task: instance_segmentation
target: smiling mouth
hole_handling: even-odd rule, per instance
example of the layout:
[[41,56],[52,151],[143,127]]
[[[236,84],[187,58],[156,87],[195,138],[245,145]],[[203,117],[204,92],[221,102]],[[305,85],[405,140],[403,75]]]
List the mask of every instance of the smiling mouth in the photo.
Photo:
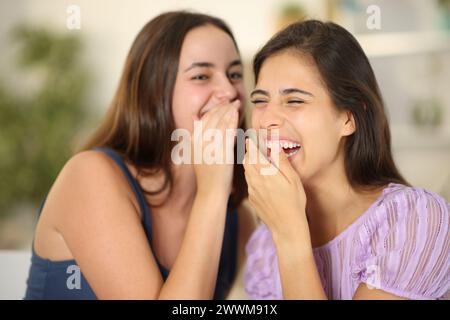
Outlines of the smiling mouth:
[[272,149],[277,148],[281,148],[288,158],[292,157],[300,151],[301,147],[301,146],[298,142],[282,139],[284,140],[279,139],[281,140],[268,140],[266,141],[267,149],[267,155],[269,158],[272,150]]

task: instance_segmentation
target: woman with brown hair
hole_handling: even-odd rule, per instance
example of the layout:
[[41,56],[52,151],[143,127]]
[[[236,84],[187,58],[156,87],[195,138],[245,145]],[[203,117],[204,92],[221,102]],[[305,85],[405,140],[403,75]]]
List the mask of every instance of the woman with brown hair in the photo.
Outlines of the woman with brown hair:
[[[264,223],[254,232],[247,246],[248,259],[245,275],[245,288],[250,298],[261,299],[442,299],[449,295],[449,257],[450,252],[449,217],[449,203],[435,193],[409,186],[396,168],[391,152],[389,127],[378,85],[368,59],[355,39],[348,31],[333,23],[308,20],[291,25],[273,37],[255,56],[254,65],[256,87],[251,96],[253,104],[252,127],[269,131],[259,139],[263,142],[258,147],[252,140],[248,141],[245,163],[245,173],[249,189],[249,200]],[[261,157],[268,157],[271,161],[268,165],[276,173],[272,175],[260,174],[264,164],[252,161],[250,155],[261,150]]]
[[[236,43],[228,26],[221,20],[207,15],[184,12],[170,12],[158,16],[145,25],[136,38],[129,52],[117,91],[104,121],[84,150],[68,161],[56,180],[42,206],[34,240],[32,262],[25,299],[222,299],[226,297],[242,259],[242,247],[252,229],[253,220],[241,202],[247,196],[242,166],[230,164],[174,164],[171,156],[174,143],[170,138],[175,129],[183,129],[192,132],[194,120],[201,121],[204,129],[235,130],[243,123],[243,109],[245,97],[242,75],[242,65]],[[194,148],[205,142],[201,135],[191,143]],[[232,144],[226,151],[234,152]]]

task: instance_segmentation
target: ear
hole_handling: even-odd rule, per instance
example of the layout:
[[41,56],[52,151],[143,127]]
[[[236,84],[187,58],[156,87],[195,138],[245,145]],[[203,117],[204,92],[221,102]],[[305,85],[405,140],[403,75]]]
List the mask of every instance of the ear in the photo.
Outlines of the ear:
[[349,111],[345,111],[343,114],[343,121],[342,132],[342,136],[349,136],[353,134],[356,130],[356,125],[355,120],[353,114]]

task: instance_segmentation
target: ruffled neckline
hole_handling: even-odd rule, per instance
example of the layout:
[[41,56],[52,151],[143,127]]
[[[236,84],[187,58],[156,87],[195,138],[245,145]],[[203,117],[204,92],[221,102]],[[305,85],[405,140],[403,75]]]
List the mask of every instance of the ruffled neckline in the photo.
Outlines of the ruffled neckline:
[[340,233],[332,239],[326,243],[320,246],[312,248],[314,252],[316,252],[327,249],[332,246],[339,242],[349,234],[366,219],[366,217],[372,213],[379,204],[386,196],[388,193],[402,185],[395,183],[389,183],[382,191],[379,197],[372,203],[370,207],[351,223]]

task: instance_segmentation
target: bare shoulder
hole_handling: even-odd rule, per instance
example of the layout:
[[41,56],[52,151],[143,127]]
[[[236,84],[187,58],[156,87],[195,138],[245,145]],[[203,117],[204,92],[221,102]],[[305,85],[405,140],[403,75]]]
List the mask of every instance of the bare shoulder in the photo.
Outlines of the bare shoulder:
[[106,202],[111,203],[120,202],[125,199],[132,200],[130,196],[130,189],[125,177],[118,166],[114,162],[111,158],[99,151],[84,151],[73,156],[64,166],[51,189],[46,202],[45,211],[54,206],[58,207],[58,215],[66,211],[70,208],[80,208],[88,206],[103,206]]
[[[76,155],[68,161],[55,182],[48,196],[36,234],[36,239],[39,244],[52,243],[45,240],[53,240],[55,247],[46,248],[51,252],[62,243],[81,269],[96,294],[99,298],[138,297],[154,298],[161,285],[161,277],[141,222],[140,215],[133,200],[134,196],[124,175],[112,159],[100,152],[94,151],[86,151]],[[130,264],[134,268],[133,273],[129,273]],[[54,228],[53,238],[50,226]]]
[[[72,157],[66,164],[62,170],[58,179],[63,180],[60,182],[69,182],[66,180],[70,179],[69,183],[75,185],[79,183],[83,185],[100,185],[104,184],[103,187],[109,190],[119,189],[124,186],[126,181],[121,170],[110,157],[109,157],[102,152],[90,150],[81,152]],[[112,184],[105,184],[108,182]]]
[[66,243],[64,233],[68,228],[79,229],[81,223],[85,226],[104,215],[103,219],[112,218],[117,210],[107,210],[113,207],[124,207],[134,216],[138,215],[130,189],[125,178],[113,160],[102,153],[97,151],[86,151],[75,155],[64,166],[46,197],[45,204],[41,212],[35,235],[35,248],[37,253],[43,257],[53,260],[64,260],[73,259],[73,255]]

